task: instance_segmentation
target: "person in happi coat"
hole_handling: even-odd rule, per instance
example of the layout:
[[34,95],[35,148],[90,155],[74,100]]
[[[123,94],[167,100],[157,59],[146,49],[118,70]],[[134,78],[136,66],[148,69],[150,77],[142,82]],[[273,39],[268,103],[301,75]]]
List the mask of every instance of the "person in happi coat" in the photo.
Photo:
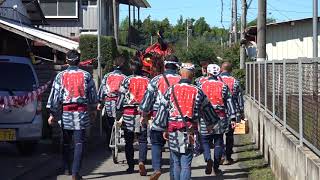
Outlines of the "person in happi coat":
[[99,110],[103,110],[104,114],[104,117],[106,117],[106,136],[107,146],[108,144],[109,146],[112,129],[116,116],[116,103],[118,99],[119,93],[120,85],[122,82],[126,77],[127,76],[123,74],[122,70],[123,70],[126,59],[124,57],[120,56],[120,57],[115,58],[113,63],[114,69],[112,72],[108,73],[103,77],[101,85],[98,93],[99,103],[97,109]]
[[195,145],[198,144],[196,135],[200,118],[203,118],[209,130],[219,121],[218,116],[216,115],[212,106],[202,90],[192,84],[192,80],[194,75],[195,66],[189,63],[184,63],[180,71],[181,79],[178,84],[176,84],[169,88],[160,102],[160,106],[153,123],[153,127],[165,129],[168,131],[164,133],[164,138],[168,140],[171,153],[171,157],[174,162],[174,180],[189,180],[191,177],[191,166]]
[[[215,64],[209,64],[207,68],[209,79],[201,85],[201,88],[208,98],[214,108],[216,113],[219,117],[218,125],[214,127],[213,132],[211,133],[207,131],[205,122],[201,120],[200,132],[201,130],[201,139],[203,147],[204,152],[203,153],[205,161],[207,164],[205,171],[206,174],[211,174],[213,169],[214,176],[221,174],[221,170],[219,169],[219,165],[224,151],[223,134],[229,131],[230,120],[235,120],[236,113],[234,104],[228,86],[224,83],[219,80],[218,77],[220,73],[220,67]],[[214,162],[211,157],[210,144],[214,140]]]
[[[95,118],[89,113],[91,112],[95,113],[97,98],[96,88],[91,74],[83,70],[79,69],[80,55],[76,50],[70,50],[66,55],[66,60],[69,66],[67,69],[59,73],[55,78],[52,87],[50,95],[48,100],[47,107],[50,111],[50,115],[48,122],[50,125],[61,118],[60,125],[61,123],[63,134],[63,151],[64,167],[67,173],[72,175],[72,180],[77,180],[82,179],[79,174],[84,148],[85,131],[90,125],[90,117]],[[74,147],[74,151],[72,154],[72,147]]]
[[[237,111],[236,118],[237,122],[240,122],[241,119],[244,119],[244,105],[243,96],[241,88],[240,81],[231,75],[232,69],[232,64],[228,62],[224,62],[221,67],[221,73],[219,77],[219,79],[223,82],[228,86],[232,96],[234,103],[236,107],[236,113]],[[234,140],[234,126],[230,126],[229,129],[228,133],[226,133],[226,150],[225,148],[226,157],[224,163],[224,165],[229,165],[233,163],[235,161],[232,159]]]
[[118,114],[122,115],[121,119],[118,121],[122,122],[122,128],[124,129],[125,147],[125,153],[128,165],[127,173],[134,173],[134,150],[133,146],[135,134],[138,136],[139,142],[139,171],[141,176],[146,176],[147,172],[145,166],[147,155],[147,123],[140,122],[141,117],[141,113],[138,108],[146,92],[149,81],[147,77],[142,75],[142,63],[139,58],[135,57],[130,61],[130,70],[132,71],[133,75],[126,77],[122,82],[119,89],[120,95],[117,104],[117,108]]
[[[177,71],[179,67],[179,61],[177,57],[173,55],[170,55],[165,58],[164,65],[165,70],[164,73],[153,78],[148,85],[148,87],[141,104],[140,104],[139,108],[143,113],[143,121],[147,121],[150,113],[153,119],[159,109],[160,101],[163,97],[167,89],[173,85],[178,83],[181,78]],[[152,167],[154,171],[149,180],[155,180],[159,178],[161,174],[162,149],[166,142],[162,135],[165,129],[155,127],[151,124],[150,136],[152,147]],[[173,173],[170,174],[173,175]]]
[[201,70],[202,76],[199,77],[195,79],[195,83],[199,88],[207,79],[208,81],[207,67],[210,63],[210,60],[202,60],[201,62],[200,60]]

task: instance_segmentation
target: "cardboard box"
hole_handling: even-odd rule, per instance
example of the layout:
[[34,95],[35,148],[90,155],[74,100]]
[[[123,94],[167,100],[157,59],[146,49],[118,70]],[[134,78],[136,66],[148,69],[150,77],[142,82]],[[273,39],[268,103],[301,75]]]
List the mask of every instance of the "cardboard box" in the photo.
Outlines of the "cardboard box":
[[234,134],[240,135],[243,134],[248,134],[249,130],[249,125],[248,120],[241,120],[241,122],[236,124],[235,131],[234,129]]

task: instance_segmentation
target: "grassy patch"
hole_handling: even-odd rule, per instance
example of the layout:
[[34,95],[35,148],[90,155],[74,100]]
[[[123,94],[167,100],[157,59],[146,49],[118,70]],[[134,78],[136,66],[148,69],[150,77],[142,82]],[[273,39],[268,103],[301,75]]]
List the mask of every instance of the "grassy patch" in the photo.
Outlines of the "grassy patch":
[[249,176],[248,179],[251,180],[275,180],[275,178],[270,167],[268,165],[264,160],[263,156],[261,154],[254,146],[251,142],[250,136],[248,135],[242,135],[240,139],[240,144],[241,144],[239,148],[238,158],[241,163],[248,171]]

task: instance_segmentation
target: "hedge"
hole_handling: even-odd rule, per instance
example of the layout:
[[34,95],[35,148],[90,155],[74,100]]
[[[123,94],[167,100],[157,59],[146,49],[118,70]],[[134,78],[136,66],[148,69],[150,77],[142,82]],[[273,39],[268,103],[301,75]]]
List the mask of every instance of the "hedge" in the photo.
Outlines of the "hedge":
[[[110,36],[101,36],[101,65],[107,69],[111,68],[112,66],[112,61],[118,54],[116,43],[114,38]],[[81,35],[80,38],[79,48],[81,52],[81,60],[91,59],[97,57],[97,36],[95,35]]]

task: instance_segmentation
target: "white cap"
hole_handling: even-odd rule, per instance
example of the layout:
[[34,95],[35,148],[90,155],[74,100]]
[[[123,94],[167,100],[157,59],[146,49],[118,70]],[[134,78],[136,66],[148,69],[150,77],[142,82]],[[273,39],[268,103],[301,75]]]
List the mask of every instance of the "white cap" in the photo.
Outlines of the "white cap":
[[195,69],[195,68],[194,64],[190,63],[182,63],[181,65],[181,69],[188,69],[186,70],[194,71]]
[[218,76],[220,73],[220,66],[219,66],[216,64],[209,64],[207,67],[207,73],[210,74],[215,75],[213,76]]

